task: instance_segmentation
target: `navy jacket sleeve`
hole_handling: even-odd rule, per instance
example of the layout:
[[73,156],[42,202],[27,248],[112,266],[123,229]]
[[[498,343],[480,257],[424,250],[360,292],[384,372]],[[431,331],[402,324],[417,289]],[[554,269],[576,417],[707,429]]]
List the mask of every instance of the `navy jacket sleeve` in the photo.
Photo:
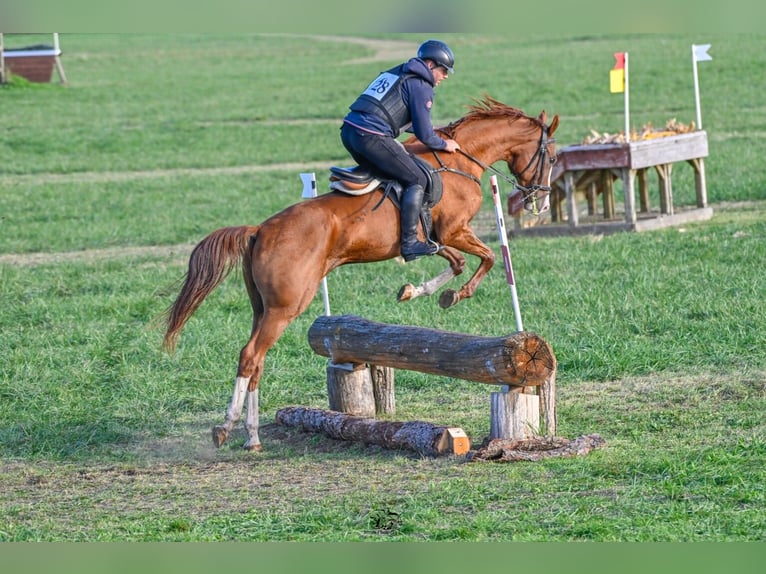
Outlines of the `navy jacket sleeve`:
[[418,78],[410,78],[405,83],[404,88],[406,91],[407,103],[412,121],[412,132],[420,141],[431,149],[442,150],[446,148],[446,142],[434,132],[431,120],[431,108],[433,101],[433,88],[426,82]]

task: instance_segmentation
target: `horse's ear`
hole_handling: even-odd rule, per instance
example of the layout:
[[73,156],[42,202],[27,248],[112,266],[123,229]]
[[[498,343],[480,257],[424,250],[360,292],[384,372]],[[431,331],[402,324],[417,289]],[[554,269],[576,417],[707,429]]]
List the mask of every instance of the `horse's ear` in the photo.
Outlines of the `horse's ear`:
[[559,124],[559,116],[560,115],[556,114],[553,119],[549,127],[548,131],[548,135],[551,136],[556,130]]
[[542,124],[546,124],[547,122],[547,115],[545,110],[542,110],[539,116],[538,115],[538,119]]

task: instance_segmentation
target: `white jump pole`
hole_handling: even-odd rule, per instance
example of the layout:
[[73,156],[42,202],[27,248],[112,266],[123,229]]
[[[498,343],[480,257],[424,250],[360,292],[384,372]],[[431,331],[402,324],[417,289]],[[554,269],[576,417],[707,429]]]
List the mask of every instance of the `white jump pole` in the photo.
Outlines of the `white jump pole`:
[[[300,176],[303,183],[303,189],[302,198],[305,199],[317,197],[317,190],[315,173],[301,173]],[[331,316],[329,301],[329,297],[326,277],[322,277],[322,284],[323,296],[325,315],[327,316]]]
[[630,89],[629,80],[629,56],[628,52],[624,52],[624,87],[625,131],[626,144],[630,144],[630,139],[631,135],[630,128],[630,117],[629,94]]
[[497,226],[505,268],[507,282],[511,291],[513,308],[516,322],[517,332],[523,332],[523,328],[517,292],[514,279],[511,259],[504,220],[499,191],[497,177],[496,175],[491,175],[490,180],[493,196]]
[[[515,282],[513,274],[511,259],[503,213],[503,209],[501,203],[498,183],[496,175],[492,175],[490,178],[498,232],[504,264],[507,282],[511,292],[513,309],[516,322],[516,327],[518,332],[523,332],[523,327]],[[502,392],[492,393],[494,400],[507,399],[510,393],[510,385],[502,385]],[[495,408],[493,405],[493,420],[495,416]]]

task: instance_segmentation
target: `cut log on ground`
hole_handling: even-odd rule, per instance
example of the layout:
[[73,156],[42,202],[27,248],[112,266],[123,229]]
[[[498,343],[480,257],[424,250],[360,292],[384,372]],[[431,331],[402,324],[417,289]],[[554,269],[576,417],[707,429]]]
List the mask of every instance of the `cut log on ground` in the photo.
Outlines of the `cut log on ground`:
[[310,432],[321,433],[331,438],[377,445],[392,450],[409,450],[424,456],[434,457],[452,454],[459,455],[467,453],[470,448],[470,440],[460,428],[436,425],[420,421],[403,422],[385,421],[353,416],[338,412],[306,407],[287,407],[276,411],[275,422],[280,425],[299,428]]
[[530,439],[516,440],[493,439],[489,441],[479,449],[468,453],[467,460],[472,461],[506,462],[529,461],[538,461],[546,458],[584,456],[594,449],[604,445],[605,441],[599,434],[591,434],[578,437],[571,441],[563,437],[539,437]]
[[379,323],[351,315],[338,316],[324,316],[317,318],[310,328],[308,334],[309,344],[315,352],[331,359],[334,364],[347,363],[371,364],[409,370],[489,384],[521,386],[536,386],[544,383],[556,368],[556,360],[550,345],[534,332],[517,332],[504,337],[483,337],[426,328]]

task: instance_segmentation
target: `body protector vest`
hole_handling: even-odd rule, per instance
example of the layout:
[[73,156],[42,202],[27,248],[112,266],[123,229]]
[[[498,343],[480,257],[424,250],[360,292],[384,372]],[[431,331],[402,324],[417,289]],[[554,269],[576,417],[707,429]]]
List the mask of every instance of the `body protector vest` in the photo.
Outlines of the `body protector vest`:
[[354,111],[373,114],[381,118],[390,126],[394,133],[394,137],[398,137],[401,131],[411,123],[410,114],[401,94],[401,87],[404,80],[411,77],[417,77],[416,74],[402,72],[403,64],[380,74],[355,101],[351,104],[350,109]]

